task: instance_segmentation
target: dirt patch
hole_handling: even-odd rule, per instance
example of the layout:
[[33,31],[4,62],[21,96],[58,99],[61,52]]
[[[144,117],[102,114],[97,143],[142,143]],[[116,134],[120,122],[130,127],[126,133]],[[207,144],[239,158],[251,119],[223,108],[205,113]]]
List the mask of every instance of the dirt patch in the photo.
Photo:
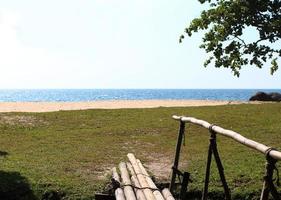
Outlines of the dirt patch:
[[171,172],[172,162],[163,160],[156,160],[158,161],[154,161],[147,164],[144,164],[145,167],[148,168],[148,169],[158,181],[165,181],[169,180],[170,174]]
[[159,181],[166,181],[170,179],[171,169],[173,162],[172,156],[168,155],[158,154],[154,153],[149,155],[149,162],[142,162],[143,164],[154,177]]
[[[171,172],[174,160],[174,156],[172,155],[167,155],[154,153],[150,155],[149,156],[149,162],[143,162],[144,165],[148,170],[156,179],[158,181],[163,182],[170,181],[171,176]],[[183,162],[181,161],[179,165],[179,169],[183,169],[186,167],[187,163],[188,162]]]
[[15,126],[15,125],[29,127],[34,127],[39,125],[46,124],[45,120],[39,119],[33,116],[17,115],[10,116],[8,115],[0,115],[0,124],[5,124]]
[[106,180],[107,177],[111,176],[112,172],[111,169],[113,168],[104,168],[104,170],[96,172],[96,176],[98,180]]
[[68,168],[64,170],[69,173],[74,174],[78,177],[80,177],[91,182],[93,182],[97,180],[101,180],[102,181],[107,180],[107,179],[111,174],[111,170],[113,167],[113,165],[108,166],[103,164],[97,165],[93,163],[89,163],[85,165],[75,169],[70,169]]

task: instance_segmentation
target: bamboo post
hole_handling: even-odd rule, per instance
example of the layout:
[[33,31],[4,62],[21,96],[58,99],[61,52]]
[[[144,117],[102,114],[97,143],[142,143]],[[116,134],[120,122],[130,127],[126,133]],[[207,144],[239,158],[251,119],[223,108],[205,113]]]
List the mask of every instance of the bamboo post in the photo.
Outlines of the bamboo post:
[[135,188],[135,190],[136,196],[138,200],[146,200],[145,196],[142,190],[138,188],[142,188],[141,187],[140,184],[137,178],[134,170],[131,164],[130,163],[126,163],[127,165],[127,167],[131,175],[131,178],[132,182],[137,188]]
[[[261,195],[260,200],[267,200],[269,199],[269,195],[271,192],[271,196],[272,194],[274,200],[280,200],[281,198],[273,182],[273,173],[275,168],[276,170],[276,166],[275,165],[277,161],[276,160],[271,158],[272,157],[267,156],[266,170],[266,174],[264,178],[264,179],[263,187]],[[269,153],[272,149],[271,150],[267,152]]]
[[[121,188],[117,188],[115,191],[115,196],[116,200],[126,200],[125,197],[124,192]],[[115,166],[112,170],[112,178],[116,180],[116,181],[120,183],[120,178],[117,172],[116,168]]]
[[145,175],[147,183],[148,183],[149,187],[153,189],[154,190],[153,193],[156,199],[157,200],[164,200],[164,199],[161,193],[158,189],[154,182],[153,182],[151,178],[144,167],[139,159],[137,159],[137,162],[140,168],[142,173]]
[[209,145],[208,152],[207,162],[206,167],[205,178],[204,182],[204,186],[202,196],[202,200],[206,200],[207,198],[208,190],[209,180],[210,174],[210,170],[212,158],[212,150],[211,145]]
[[216,139],[216,134],[212,129],[213,124],[209,129],[210,131],[210,142],[208,151],[208,155],[206,169],[205,179],[204,188],[202,196],[202,200],[206,200],[207,199],[208,191],[209,178],[210,174],[210,168],[212,155],[213,153],[216,163],[219,173],[221,181],[222,182],[225,194],[225,198],[226,200],[230,200],[231,198],[230,190],[229,190],[224,173],[223,165],[222,165],[217,148]]
[[182,121],[180,121],[180,127],[179,129],[177,142],[175,155],[174,164],[172,168],[172,174],[171,179],[170,186],[169,188],[172,193],[173,193],[174,188],[176,179],[176,169],[178,169],[178,165],[179,161],[180,153],[182,142],[183,137],[185,129],[185,123]]
[[230,190],[227,183],[224,173],[224,169],[222,163],[220,159],[216,145],[214,145],[213,150],[214,157],[216,162],[220,177],[221,181],[222,182],[225,194],[225,199],[227,200],[231,200],[231,195]]
[[119,165],[119,167],[121,174],[122,182],[124,185],[124,192],[126,199],[127,200],[136,200],[135,194],[133,188],[132,190],[131,182],[128,171],[127,172],[126,164],[123,162],[122,161]]
[[181,200],[185,199],[187,190],[188,183],[190,179],[190,174],[188,172],[184,172],[183,174],[181,187],[180,194],[180,199],[183,199]]
[[164,188],[162,191],[163,197],[164,195],[165,200],[175,200],[173,196],[168,188]]
[[138,179],[141,187],[146,189],[143,189],[144,194],[147,200],[155,200],[155,198],[148,184],[144,175],[143,175],[141,170],[136,160],[135,156],[131,153],[130,153],[128,154],[127,155],[127,156],[132,165]]

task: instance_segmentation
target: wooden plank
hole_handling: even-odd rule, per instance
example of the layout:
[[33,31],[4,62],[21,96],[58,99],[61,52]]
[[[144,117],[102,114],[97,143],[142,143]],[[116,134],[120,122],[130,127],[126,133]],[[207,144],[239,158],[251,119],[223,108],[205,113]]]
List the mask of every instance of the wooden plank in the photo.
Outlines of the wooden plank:
[[143,175],[141,170],[136,160],[135,156],[131,153],[130,153],[128,154],[127,155],[127,156],[132,165],[135,172],[138,180],[139,180],[140,185],[142,188],[146,188],[147,189],[143,189],[144,194],[147,200],[156,200],[151,190],[150,188],[149,190],[149,186],[144,175]]
[[126,199],[127,200],[136,200],[136,197],[133,189],[131,185],[131,182],[128,171],[127,170],[126,164],[123,162],[122,161],[119,165],[119,167],[121,174],[122,182],[124,186],[124,192]]

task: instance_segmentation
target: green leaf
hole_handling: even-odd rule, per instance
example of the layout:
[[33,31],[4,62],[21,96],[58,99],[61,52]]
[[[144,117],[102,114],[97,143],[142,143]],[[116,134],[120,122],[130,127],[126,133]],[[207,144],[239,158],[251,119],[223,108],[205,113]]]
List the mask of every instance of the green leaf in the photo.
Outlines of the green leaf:
[[[209,9],[202,11],[200,17],[194,18],[185,30],[186,34],[190,37],[201,29],[205,31],[200,48],[204,48],[206,52],[211,54],[212,59],[208,58],[204,63],[205,68],[214,59],[214,67],[219,67],[230,68],[235,76],[239,77],[241,68],[246,65],[250,64],[262,69],[267,61],[275,57],[271,63],[271,74],[278,70],[277,57],[281,57],[281,51],[280,47],[276,49],[269,45],[264,44],[273,43],[281,39],[281,0],[206,0],[199,0],[200,3],[209,5]],[[251,27],[251,31],[256,31],[259,36],[257,41],[246,43],[245,40],[244,29]],[[180,35],[180,43],[185,38]]]

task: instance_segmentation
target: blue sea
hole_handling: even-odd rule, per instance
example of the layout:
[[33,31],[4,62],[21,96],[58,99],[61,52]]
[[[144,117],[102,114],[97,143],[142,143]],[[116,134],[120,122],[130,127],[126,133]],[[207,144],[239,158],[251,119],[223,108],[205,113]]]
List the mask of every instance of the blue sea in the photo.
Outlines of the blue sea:
[[171,100],[187,99],[214,100],[240,100],[244,101],[249,99],[252,95],[259,91],[270,92],[280,92],[281,94],[281,89],[31,89],[26,90],[20,89],[22,90],[0,90],[0,102],[39,102],[43,101],[52,102],[71,102],[86,101],[109,100],[150,100],[154,99]]

